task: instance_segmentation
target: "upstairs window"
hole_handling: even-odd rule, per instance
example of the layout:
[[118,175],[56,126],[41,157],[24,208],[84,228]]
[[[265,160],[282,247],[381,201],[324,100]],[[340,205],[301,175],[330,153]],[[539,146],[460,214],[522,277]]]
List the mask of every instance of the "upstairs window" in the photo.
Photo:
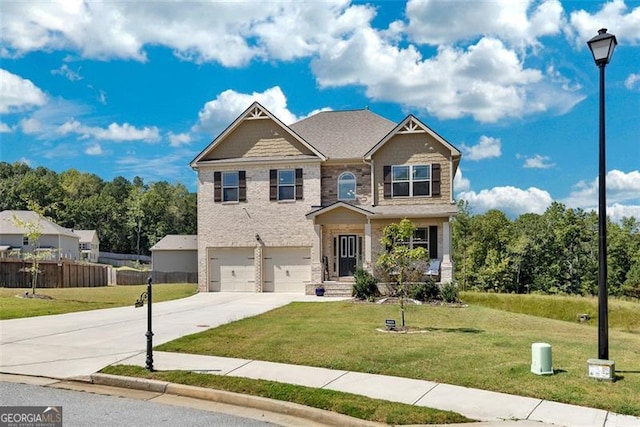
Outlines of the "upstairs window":
[[426,196],[430,196],[430,182],[431,178],[430,165],[409,165],[405,166],[392,166],[392,197]]
[[222,201],[224,202],[239,201],[239,181],[238,172],[223,172],[222,177]]
[[350,172],[344,172],[339,176],[338,181],[338,200],[356,200],[356,179],[354,174]]
[[270,169],[270,200],[275,201],[302,200],[303,198],[303,171],[300,167],[295,169]]
[[214,172],[214,202],[242,202],[246,201],[246,171],[225,171],[223,172]]
[[440,164],[413,165],[396,165],[383,167],[384,181],[384,198],[405,197],[413,197],[440,196]]
[[295,170],[278,170],[278,200],[295,200]]

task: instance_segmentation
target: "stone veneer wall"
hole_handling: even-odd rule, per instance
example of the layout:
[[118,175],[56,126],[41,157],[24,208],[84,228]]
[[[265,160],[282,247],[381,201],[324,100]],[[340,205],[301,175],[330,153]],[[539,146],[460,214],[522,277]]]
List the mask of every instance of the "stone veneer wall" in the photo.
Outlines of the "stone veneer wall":
[[354,174],[356,178],[356,200],[347,201],[351,204],[358,205],[371,205],[371,169],[370,165],[361,162],[356,164],[322,165],[321,170],[322,175],[321,182],[322,189],[321,194],[321,200],[323,207],[338,201],[337,194],[337,182],[340,175],[344,172],[350,172]]

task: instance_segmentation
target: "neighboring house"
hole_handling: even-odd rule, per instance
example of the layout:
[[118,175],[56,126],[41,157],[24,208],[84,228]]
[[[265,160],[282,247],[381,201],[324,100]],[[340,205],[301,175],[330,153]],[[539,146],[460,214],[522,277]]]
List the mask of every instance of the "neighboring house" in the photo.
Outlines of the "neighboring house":
[[96,230],[74,230],[74,233],[78,235],[80,239],[79,241],[80,257],[81,260],[96,263],[98,262],[99,252],[99,240],[98,235]]
[[176,272],[195,273],[198,271],[197,240],[197,235],[167,235],[150,248],[152,255],[152,267],[153,271],[162,272]]
[[[0,211],[0,247],[5,248],[8,256],[22,257],[24,253],[37,252],[49,252],[45,259],[52,260],[68,259],[77,261],[79,257],[79,236],[69,229],[60,226],[32,211],[12,210]],[[24,235],[29,232],[24,228],[15,225],[14,216],[23,221],[38,226],[41,236],[37,242],[32,242]]]
[[458,212],[453,197],[453,181],[461,156],[457,149],[411,114],[397,124],[367,110],[321,112],[288,126],[258,103],[253,103],[190,163],[198,173],[198,259],[200,291],[299,292],[304,292],[316,284],[332,281],[352,281],[355,269],[359,264],[371,270],[383,249],[379,242],[384,226],[408,217],[418,228],[409,245],[426,247],[432,259],[440,260],[442,282],[451,282],[452,276],[450,219]]

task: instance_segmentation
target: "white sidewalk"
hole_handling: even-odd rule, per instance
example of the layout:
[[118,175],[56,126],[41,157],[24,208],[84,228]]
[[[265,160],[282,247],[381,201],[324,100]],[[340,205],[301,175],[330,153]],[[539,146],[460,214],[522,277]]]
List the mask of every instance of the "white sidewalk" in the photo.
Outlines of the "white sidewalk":
[[[157,352],[153,353],[155,370],[182,370],[266,380],[351,393],[385,400],[454,411],[470,418],[483,421],[525,420],[559,426],[576,427],[640,427],[640,418],[612,413],[602,410],[559,403],[538,399],[412,379],[303,366],[242,359],[163,352]],[[146,354],[142,353],[119,363],[145,367]]]

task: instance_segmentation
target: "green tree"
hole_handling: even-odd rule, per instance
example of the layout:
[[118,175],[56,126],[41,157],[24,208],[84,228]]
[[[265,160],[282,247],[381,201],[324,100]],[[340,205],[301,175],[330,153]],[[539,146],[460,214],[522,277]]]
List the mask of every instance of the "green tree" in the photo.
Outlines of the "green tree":
[[27,238],[32,251],[23,253],[23,259],[32,263],[23,269],[32,275],[32,294],[36,295],[37,282],[40,271],[40,263],[46,256],[43,252],[39,252],[39,241],[42,235],[42,226],[41,222],[42,214],[41,215],[42,209],[34,203],[29,203],[29,209],[37,213],[38,219],[31,221],[24,220],[15,215],[12,218],[15,225],[23,229],[23,236]]
[[429,257],[427,250],[422,247],[410,248],[408,244],[416,229],[415,225],[409,220],[405,218],[398,223],[392,223],[384,228],[380,242],[383,248],[388,250],[380,254],[377,260],[376,265],[387,279],[394,278],[398,288],[398,293],[401,312],[401,326],[405,328],[405,302],[409,289],[409,284],[414,281],[420,276],[424,270],[420,268],[416,268],[417,263],[421,261],[427,261]]

